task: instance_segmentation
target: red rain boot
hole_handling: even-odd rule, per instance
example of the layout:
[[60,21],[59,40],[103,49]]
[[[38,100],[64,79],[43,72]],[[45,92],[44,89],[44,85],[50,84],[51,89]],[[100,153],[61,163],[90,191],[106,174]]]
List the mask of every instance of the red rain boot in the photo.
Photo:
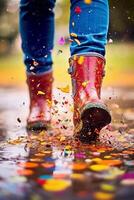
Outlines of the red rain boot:
[[104,69],[105,61],[103,57],[96,56],[96,55],[92,56],[86,55],[77,55],[70,58],[70,64],[69,73],[71,74],[73,91],[74,107],[74,114],[73,118],[75,129],[75,134],[82,140],[86,142],[88,142],[92,140],[96,140],[97,134],[101,129],[111,122],[111,117],[106,105],[104,103],[101,99],[100,95],[101,93],[101,89],[102,79],[104,75]]
[[27,129],[30,130],[35,130],[46,129],[50,126],[51,116],[51,111],[52,93],[52,85],[53,79],[52,72],[50,72],[48,73],[39,75],[31,74],[27,74],[27,83],[29,88],[30,100],[30,110],[29,115],[27,121]]

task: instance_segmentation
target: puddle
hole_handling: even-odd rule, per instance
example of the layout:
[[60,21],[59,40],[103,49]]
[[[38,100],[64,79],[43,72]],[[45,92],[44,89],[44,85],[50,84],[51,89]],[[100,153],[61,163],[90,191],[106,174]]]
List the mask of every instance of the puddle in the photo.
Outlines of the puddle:
[[[110,130],[103,129],[100,134],[100,142],[91,145],[83,144],[73,139],[72,135],[73,131],[72,122],[72,102],[70,98],[70,94],[66,94],[56,89],[54,96],[55,102],[53,112],[53,129],[49,132],[43,131],[39,133],[35,132],[27,132],[25,128],[25,121],[28,109],[27,101],[28,99],[23,90],[7,89],[1,89],[0,94],[1,99],[0,106],[1,115],[0,118],[0,134],[1,132],[0,141],[0,200],[10,199],[45,200],[43,199],[52,200],[113,200],[111,199],[120,200],[134,200],[134,140],[133,103],[134,97],[132,91],[120,89],[116,90],[119,95],[112,96],[112,90],[105,90],[103,96],[106,100],[112,112],[113,120]],[[120,98],[124,93],[126,97],[128,92],[128,98]]]

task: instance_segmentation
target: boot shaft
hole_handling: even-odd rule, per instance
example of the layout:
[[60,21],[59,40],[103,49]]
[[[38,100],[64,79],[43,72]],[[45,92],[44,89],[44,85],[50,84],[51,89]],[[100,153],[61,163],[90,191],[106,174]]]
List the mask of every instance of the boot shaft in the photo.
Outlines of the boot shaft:
[[105,73],[104,74],[105,59],[101,57],[91,56],[84,56],[80,55],[82,56],[75,56],[69,59],[70,65],[69,72],[71,75],[72,80],[73,92],[74,98],[80,94],[77,94],[81,91],[82,94],[84,90],[86,94],[87,95],[89,96],[89,99],[95,92],[100,100],[100,97],[102,81],[103,78]]
[[42,100],[47,100],[47,98],[50,102],[52,98],[52,89],[53,77],[52,72],[50,72],[48,73],[39,75],[31,74],[27,74],[27,83],[29,90],[30,100],[33,102],[37,102],[40,98],[40,100],[44,99]]

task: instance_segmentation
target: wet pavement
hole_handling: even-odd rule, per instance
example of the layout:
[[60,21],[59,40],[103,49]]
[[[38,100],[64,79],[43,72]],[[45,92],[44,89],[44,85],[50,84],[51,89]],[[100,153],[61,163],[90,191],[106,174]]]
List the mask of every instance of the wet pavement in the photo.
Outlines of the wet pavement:
[[28,97],[26,90],[11,88],[1,88],[0,91],[0,200],[10,199],[11,200],[21,199],[32,200],[91,200],[134,200],[134,111],[134,90],[130,88],[123,89],[121,88],[109,88],[103,90],[103,97],[109,106],[113,118],[112,125],[109,129],[103,129],[100,134],[100,140],[93,144],[83,144],[78,141],[73,139],[73,134],[72,115],[73,111],[71,95],[61,88],[54,91],[54,99],[52,115],[52,128],[49,132],[44,131],[38,132],[27,132],[25,128],[26,124],[26,118],[28,111]]

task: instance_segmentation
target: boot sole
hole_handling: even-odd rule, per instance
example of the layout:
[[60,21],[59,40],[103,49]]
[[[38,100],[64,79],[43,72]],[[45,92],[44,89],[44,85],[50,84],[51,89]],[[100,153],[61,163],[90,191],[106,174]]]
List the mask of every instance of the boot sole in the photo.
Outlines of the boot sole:
[[50,127],[50,123],[49,123],[42,121],[39,121],[35,122],[29,122],[27,123],[27,127],[26,127],[28,131],[37,131],[48,130]]
[[83,142],[88,142],[88,143],[92,141],[96,141],[98,137],[98,133],[100,130],[111,122],[111,117],[110,113],[107,108],[104,104],[94,103],[89,103],[82,109],[81,114],[82,128],[79,133],[79,139]]

